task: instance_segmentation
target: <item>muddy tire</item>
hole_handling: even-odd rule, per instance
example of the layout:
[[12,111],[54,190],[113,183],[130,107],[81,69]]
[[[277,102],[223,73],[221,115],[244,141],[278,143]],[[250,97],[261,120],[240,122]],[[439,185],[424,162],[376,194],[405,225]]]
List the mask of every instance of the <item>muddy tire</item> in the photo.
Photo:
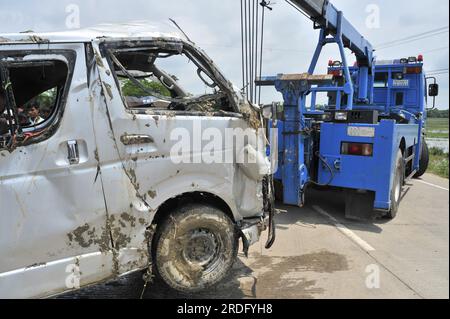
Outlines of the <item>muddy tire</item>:
[[424,175],[428,168],[429,164],[429,149],[427,144],[425,140],[423,140],[422,144],[422,148],[420,153],[419,168],[418,172],[414,175],[414,178],[418,178]]
[[188,204],[173,211],[157,230],[156,236],[153,242],[153,253],[156,273],[161,280],[171,288],[177,291],[185,293],[195,293],[215,285],[227,276],[236,258],[238,250],[238,241],[239,237],[233,222],[224,212],[212,206],[197,204]]
[[401,151],[399,150],[397,154],[396,165],[394,174],[394,180],[392,188],[390,197],[391,201],[391,207],[389,211],[386,216],[389,219],[394,219],[396,216],[400,205],[403,185],[404,183],[404,161],[403,156]]

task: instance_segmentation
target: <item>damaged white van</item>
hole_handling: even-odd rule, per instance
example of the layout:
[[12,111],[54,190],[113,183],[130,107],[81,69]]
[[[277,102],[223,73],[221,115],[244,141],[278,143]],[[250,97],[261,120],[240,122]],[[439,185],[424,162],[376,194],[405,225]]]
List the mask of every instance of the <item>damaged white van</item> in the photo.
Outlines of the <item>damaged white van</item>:
[[268,247],[274,241],[273,210],[270,160],[266,152],[267,142],[260,109],[248,103],[201,50],[175,29],[138,24],[105,25],[90,29],[55,33],[0,34],[0,298],[46,297],[147,268],[145,281],[156,275],[172,289],[192,293],[209,287],[224,279],[237,256],[240,237],[245,253],[269,225]]

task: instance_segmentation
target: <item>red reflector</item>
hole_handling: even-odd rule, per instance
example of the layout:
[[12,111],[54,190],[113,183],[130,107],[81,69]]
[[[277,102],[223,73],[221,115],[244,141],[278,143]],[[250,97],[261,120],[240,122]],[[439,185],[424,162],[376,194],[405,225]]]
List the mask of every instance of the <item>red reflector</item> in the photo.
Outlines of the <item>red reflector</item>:
[[342,143],[341,152],[341,154],[346,155],[362,156],[366,156],[370,157],[373,156],[373,144],[359,143]]
[[403,73],[410,74],[420,74],[422,72],[422,68],[420,67],[407,67],[406,69],[405,67],[405,72]]

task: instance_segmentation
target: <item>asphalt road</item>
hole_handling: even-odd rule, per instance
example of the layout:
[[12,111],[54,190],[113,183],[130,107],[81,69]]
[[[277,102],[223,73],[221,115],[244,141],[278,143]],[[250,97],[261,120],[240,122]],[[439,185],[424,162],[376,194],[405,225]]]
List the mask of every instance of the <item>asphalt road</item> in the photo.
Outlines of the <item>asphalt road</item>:
[[[156,282],[147,287],[144,298],[336,298],[355,298],[359,299],[378,298],[449,298],[449,180],[426,174],[422,180],[413,180],[405,193],[397,218],[392,221],[382,219],[372,222],[357,222],[344,219],[344,203],[339,193],[333,192],[320,193],[314,192],[308,196],[308,204],[305,208],[281,207],[276,217],[277,225],[277,241],[269,251],[263,248],[265,238],[251,249],[249,258],[240,256],[229,278],[214,289],[193,296],[177,294],[168,290],[162,283]],[[143,285],[140,272],[120,279],[66,294],[60,298],[139,298]]]

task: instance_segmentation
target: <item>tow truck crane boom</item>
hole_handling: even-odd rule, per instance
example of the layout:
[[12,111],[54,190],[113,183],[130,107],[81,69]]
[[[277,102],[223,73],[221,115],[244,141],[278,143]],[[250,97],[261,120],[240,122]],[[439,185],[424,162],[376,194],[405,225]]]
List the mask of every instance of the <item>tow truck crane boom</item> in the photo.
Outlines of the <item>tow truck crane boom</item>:
[[325,31],[334,36],[341,34],[344,46],[348,48],[355,53],[357,59],[360,66],[365,65],[371,67],[373,59],[373,48],[369,41],[364,38],[343,15],[336,7],[327,0],[291,0],[292,4],[309,16],[314,23],[316,28],[323,28]]
[[346,82],[343,88],[343,92],[349,96],[348,103],[346,109],[352,110],[354,93],[355,89],[352,83],[349,68],[345,54],[345,48],[350,49],[355,55],[359,70],[357,103],[368,103],[372,102],[372,93],[368,91],[369,76],[373,74],[372,69],[374,61],[373,52],[373,47],[369,41],[365,39],[334,5],[328,0],[290,0],[290,3],[299,10],[305,13],[314,23],[314,28],[320,29],[320,34],[318,43],[308,71],[309,74],[313,74],[324,45],[331,43],[336,43],[339,48]]

